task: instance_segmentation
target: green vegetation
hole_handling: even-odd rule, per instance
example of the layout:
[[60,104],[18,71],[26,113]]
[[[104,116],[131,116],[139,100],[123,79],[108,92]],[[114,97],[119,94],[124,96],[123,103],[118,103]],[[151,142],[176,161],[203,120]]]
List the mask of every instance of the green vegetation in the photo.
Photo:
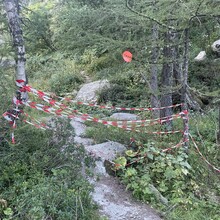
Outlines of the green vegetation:
[[1,142],[0,167],[1,165],[0,176],[0,219],[59,219],[99,219],[95,212],[96,207],[91,200],[90,193],[92,189],[90,185],[80,174],[81,165],[80,160],[85,157],[83,150],[67,142],[69,129],[66,122],[54,120],[51,122],[57,127],[56,131],[43,131],[33,128],[28,125],[22,127],[16,131],[16,145],[12,145],[5,141]]
[[[114,160],[115,164],[112,168],[121,180],[137,199],[151,204],[162,212],[165,219],[182,219],[186,220],[191,219],[210,219],[219,220],[219,198],[220,193],[219,182],[219,174],[206,164],[206,162],[201,158],[191,140],[190,141],[189,149],[187,155],[183,148],[176,148],[171,151],[163,152],[162,150],[176,145],[179,141],[181,137],[177,136],[164,135],[159,138],[154,136],[142,133],[129,132],[114,128],[107,128],[102,125],[93,125],[87,131],[87,136],[93,138],[97,143],[109,140],[118,141],[126,145],[128,150],[121,156]],[[217,115],[216,111],[211,111],[206,115],[191,113],[190,118],[190,131],[199,147],[200,151],[206,158],[210,162],[217,167],[219,167],[219,160],[220,154],[219,147],[215,142],[215,130]],[[158,192],[152,191],[152,186],[156,188]]]
[[[60,96],[74,96],[74,90],[78,90],[81,84],[85,82],[87,77],[93,80],[108,79],[111,83],[111,87],[102,90],[99,95],[98,103],[127,107],[149,107],[152,93],[160,100],[171,91],[173,103],[180,103],[180,90],[184,78],[178,78],[187,68],[184,61],[188,57],[189,66],[188,73],[188,87],[192,97],[201,107],[200,113],[190,106],[190,132],[204,157],[215,166],[220,169],[220,149],[216,135],[219,129],[219,118],[218,114],[220,90],[220,75],[219,54],[211,52],[210,45],[220,37],[218,2],[206,0],[199,2],[194,0],[186,1],[155,1],[95,0],[65,0],[59,1],[51,0],[45,1],[32,0],[21,6],[22,25],[27,55],[26,69],[30,85],[37,89],[53,93]],[[16,145],[10,144],[11,129],[2,117],[0,123],[0,219],[37,219],[59,219],[63,220],[74,219],[99,219],[95,207],[90,198],[91,186],[80,174],[81,165],[79,161],[85,157],[83,150],[68,142],[68,127],[65,121],[58,121],[54,131],[42,131],[19,122],[15,133]],[[89,122],[87,136],[93,138],[98,143],[108,140],[117,141],[126,145],[128,149],[125,154],[115,160],[116,166],[113,168],[116,174],[137,199],[149,203],[161,212],[166,220],[220,220],[220,176],[200,157],[191,139],[188,151],[179,148],[162,153],[162,150],[176,145],[181,140],[181,135],[165,135],[158,137],[143,133],[125,132],[119,129]],[[2,113],[11,107],[11,98],[15,90],[14,81],[14,69],[6,66],[0,69],[1,95],[0,109]],[[5,42],[0,45],[0,58],[17,57],[12,49],[4,13],[1,4],[1,36]],[[104,118],[117,111],[110,111],[76,106],[84,113],[90,113],[100,118]],[[171,62],[173,66],[172,88],[164,87],[162,79],[164,78],[163,71]],[[155,66],[157,70],[158,88],[155,92],[151,90],[152,70]],[[132,51],[134,60],[130,63],[125,63],[121,55],[124,50]],[[194,58],[201,50],[206,50],[207,58],[204,62],[194,62]],[[185,30],[189,31],[189,53],[185,55],[186,45]],[[150,126],[148,131],[167,130],[163,125]],[[39,119],[46,116],[33,110],[27,110],[31,115]],[[174,120],[173,127],[182,130],[182,120]],[[137,113],[142,119],[151,118],[151,113]],[[166,56],[164,51],[169,47],[173,49],[172,56]],[[158,37],[153,36],[152,27],[156,28]],[[171,33],[174,35],[167,41],[166,36]],[[126,1],[131,9],[125,6]],[[31,96],[30,101],[36,101]],[[173,111],[179,113],[179,108]]]

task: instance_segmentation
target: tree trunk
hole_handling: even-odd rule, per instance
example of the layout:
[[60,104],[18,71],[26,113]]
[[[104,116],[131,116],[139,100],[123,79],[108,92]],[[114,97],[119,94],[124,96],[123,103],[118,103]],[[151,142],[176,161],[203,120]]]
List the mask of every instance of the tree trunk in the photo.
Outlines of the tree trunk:
[[184,111],[186,107],[187,109],[187,104],[186,100],[187,94],[188,78],[188,61],[189,57],[188,59],[189,49],[189,30],[186,28],[184,31],[184,37],[185,35],[184,44],[184,55],[183,60],[184,58],[183,65],[183,75],[182,84],[181,99],[182,103],[184,103],[183,109]]
[[[163,64],[162,71],[161,82],[162,92],[161,103],[161,107],[171,106],[172,104],[172,92],[173,64],[171,61],[173,60],[173,51],[172,42],[173,34],[170,30],[165,33],[165,40],[164,38],[165,45],[163,51],[163,55],[165,59],[165,63]],[[167,117],[172,115],[172,108],[166,108],[161,110],[161,117]],[[172,121],[168,121],[166,122],[167,128],[169,131],[172,127]]]
[[4,0],[4,6],[7,16],[9,26],[12,37],[13,45],[15,47],[16,57],[16,80],[22,80],[26,83],[25,63],[25,49],[23,37],[22,33],[21,22],[19,16],[19,10],[18,1],[16,0]]
[[181,88],[183,77],[183,65],[181,61],[180,60],[180,48],[179,50],[180,45],[178,44],[180,39],[179,38],[179,33],[176,33],[175,38],[175,42],[176,46],[174,48],[174,57],[173,70],[173,74],[174,84],[173,82],[175,89],[173,91],[173,103],[175,104],[179,104],[181,101]]
[[[187,27],[184,31],[184,38],[185,36],[184,43],[184,53],[183,70],[183,77],[182,84],[181,99],[183,104],[185,104],[182,107],[182,111],[185,111],[185,113],[188,109],[187,102],[187,98],[189,98],[188,88],[188,65],[189,57],[188,59],[189,51],[189,30]],[[184,147],[186,151],[188,151],[188,147],[189,131],[189,126],[188,115],[185,115],[183,119],[184,127],[184,134],[183,138],[184,142]]]
[[[152,40],[153,44],[152,53],[152,58],[151,75],[150,85],[151,89],[151,107],[156,108],[160,107],[159,106],[158,93],[158,70],[157,66],[158,52],[158,48],[156,44],[157,44],[158,36],[158,26],[155,22],[155,24],[153,24],[152,33]],[[159,110],[154,110],[153,113],[153,117],[155,118],[159,118],[160,112],[159,114]]]
[[217,129],[219,129],[217,133],[217,143],[220,147],[220,102],[219,104],[219,128]]

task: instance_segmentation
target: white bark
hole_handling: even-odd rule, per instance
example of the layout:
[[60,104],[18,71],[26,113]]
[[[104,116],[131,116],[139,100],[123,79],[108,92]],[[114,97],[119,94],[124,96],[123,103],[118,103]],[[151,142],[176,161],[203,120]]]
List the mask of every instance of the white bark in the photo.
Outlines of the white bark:
[[9,26],[12,37],[13,45],[15,47],[16,55],[16,80],[24,80],[26,83],[25,63],[25,49],[23,37],[22,33],[21,22],[19,16],[18,9],[18,5],[15,3],[18,1],[14,0],[4,0],[4,6],[7,16]]

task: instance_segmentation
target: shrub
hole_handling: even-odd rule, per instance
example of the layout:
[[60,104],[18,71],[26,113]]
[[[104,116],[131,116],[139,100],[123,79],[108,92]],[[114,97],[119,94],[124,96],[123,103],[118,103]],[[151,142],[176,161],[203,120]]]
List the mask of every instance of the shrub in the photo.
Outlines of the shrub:
[[66,59],[62,54],[57,53],[49,56],[37,56],[29,58],[28,67],[28,71],[32,82],[34,82],[34,86],[38,89],[40,89],[56,93],[58,95],[63,95],[66,93],[70,93],[79,88],[79,87],[84,81],[83,77],[80,73],[80,69],[77,66],[74,61],[70,59]]
[[[95,206],[91,200],[90,193],[92,189],[88,182],[81,177],[81,159],[85,157],[83,149],[74,147],[76,146],[67,142],[69,134],[68,129],[68,124],[61,121],[55,121],[56,129],[53,131],[42,131],[28,126],[24,126],[16,130],[16,135],[17,145],[1,144],[0,165],[0,219],[13,219],[20,220],[31,219],[35,220],[46,219],[59,219],[63,220],[82,219],[98,219],[95,209]],[[3,201],[5,201],[3,206]]]

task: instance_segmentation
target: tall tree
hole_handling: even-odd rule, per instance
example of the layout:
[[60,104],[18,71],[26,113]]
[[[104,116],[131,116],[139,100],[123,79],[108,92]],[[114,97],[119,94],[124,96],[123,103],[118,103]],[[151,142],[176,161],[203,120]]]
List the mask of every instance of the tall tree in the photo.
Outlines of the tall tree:
[[[153,22],[152,29],[152,54],[151,59],[152,63],[151,68],[151,78],[150,82],[151,92],[151,106],[155,108],[158,108],[160,105],[158,97],[159,93],[158,84],[158,71],[157,62],[159,54],[159,49],[157,45],[157,42],[159,38],[159,30],[158,32],[159,27],[157,23],[155,22]],[[160,113],[159,110],[154,110],[153,113],[153,117],[155,118],[159,118]],[[155,8],[156,1],[154,1],[153,4],[154,9],[156,12],[156,6]]]
[[12,37],[13,45],[15,49],[16,55],[16,80],[22,80],[23,84],[27,83],[27,79],[25,69],[25,49],[24,42],[21,25],[21,20],[19,16],[19,1],[17,0],[4,0],[4,7],[7,15],[8,23],[10,30],[11,35]]
[[[172,43],[173,45],[173,39],[174,33],[170,30],[168,30],[165,34],[164,38],[164,42],[165,44],[163,50],[163,55],[165,59],[165,61],[162,68],[161,79],[162,90],[161,105],[163,107],[167,106],[171,106],[173,102],[172,101],[172,97],[173,71],[173,61],[174,49]],[[166,108],[161,110],[161,117],[165,117],[173,115],[172,114],[172,108]],[[169,126],[169,130],[171,127],[172,122],[169,120],[166,124]]]
[[[159,49],[157,45],[158,35],[158,25],[155,23],[154,22],[152,29],[152,42],[153,46],[152,50],[152,54],[151,61],[152,59],[151,72],[151,78],[150,82],[151,92],[151,105],[153,108],[157,108],[160,106],[158,97],[159,93],[158,84],[158,68],[156,62],[157,64],[158,56],[158,51]],[[159,110],[154,110],[153,113],[154,118],[159,118]]]

